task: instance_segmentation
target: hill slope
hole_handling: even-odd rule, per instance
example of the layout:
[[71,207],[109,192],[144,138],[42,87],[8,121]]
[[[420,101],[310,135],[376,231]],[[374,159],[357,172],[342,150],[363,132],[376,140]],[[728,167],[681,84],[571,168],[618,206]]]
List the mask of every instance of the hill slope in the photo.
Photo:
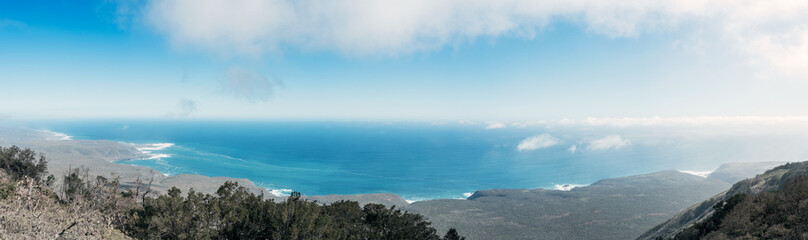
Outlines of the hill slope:
[[725,201],[720,202],[715,208],[715,213],[703,221],[685,229],[676,235],[673,239],[808,239],[808,184],[808,175],[800,175],[790,180],[779,190],[771,192],[762,192],[754,194],[737,194]]
[[798,176],[803,176],[808,174],[808,162],[802,162],[798,163],[789,163],[775,168],[755,177],[741,181],[735,184],[727,191],[720,193],[705,201],[692,206],[685,210],[675,215],[674,217],[651,229],[637,239],[657,239],[661,238],[666,239],[674,237],[679,232],[700,222],[704,222],[715,214],[716,210],[714,206],[719,203],[727,201],[734,196],[741,194],[754,195],[763,192],[770,192],[782,189],[785,184]]
[[728,188],[729,184],[722,181],[708,179],[675,171],[665,171],[649,174],[601,180],[589,186],[576,188],[570,191],[565,191],[538,189],[502,189],[478,191],[466,200],[436,200],[417,202],[401,208],[428,216],[440,233],[452,226],[467,235],[469,239],[622,239],[635,238],[647,229],[665,220],[687,207]]

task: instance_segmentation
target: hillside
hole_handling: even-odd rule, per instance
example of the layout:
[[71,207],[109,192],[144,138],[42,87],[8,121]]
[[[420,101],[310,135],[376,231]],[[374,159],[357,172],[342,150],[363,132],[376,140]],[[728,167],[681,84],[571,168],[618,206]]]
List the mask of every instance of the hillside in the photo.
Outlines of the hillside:
[[672,238],[683,230],[699,223],[707,221],[716,213],[716,205],[720,203],[724,203],[734,196],[741,194],[754,195],[765,192],[771,192],[783,189],[786,183],[787,183],[796,177],[808,174],[808,162],[802,162],[798,163],[789,163],[775,168],[755,177],[741,181],[735,184],[728,190],[718,194],[707,200],[692,206],[685,210],[677,214],[672,218],[652,228],[637,239],[667,239]]
[[737,194],[715,206],[716,212],[705,220],[685,229],[676,235],[673,239],[808,239],[808,193],[808,175],[800,175],[786,182],[781,189],[770,192],[761,192],[753,194]]
[[440,233],[450,226],[455,227],[461,232],[467,233],[468,239],[624,239],[635,238],[651,227],[669,218],[683,209],[728,188],[729,184],[722,181],[709,179],[674,171],[665,171],[649,174],[601,180],[589,186],[576,188],[570,191],[565,191],[538,189],[501,189],[478,191],[466,200],[436,200],[416,202],[402,208],[422,214],[432,221]]

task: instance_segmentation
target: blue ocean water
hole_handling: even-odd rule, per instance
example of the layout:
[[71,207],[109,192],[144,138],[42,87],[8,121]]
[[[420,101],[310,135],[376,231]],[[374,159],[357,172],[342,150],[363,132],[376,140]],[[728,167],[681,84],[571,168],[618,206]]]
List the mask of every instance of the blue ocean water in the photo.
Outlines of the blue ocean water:
[[[479,125],[416,123],[334,122],[258,122],[236,121],[69,121],[38,123],[33,126],[67,134],[76,139],[101,139],[140,144],[173,143],[170,147],[151,152],[164,157],[126,160],[121,163],[150,167],[169,175],[185,173],[250,179],[259,186],[279,192],[299,191],[306,195],[338,194],[395,193],[409,200],[444,198],[461,198],[477,190],[496,188],[553,188],[558,184],[589,184],[601,179],[673,169],[702,171],[713,169],[723,162],[745,160],[740,156],[750,156],[748,152],[735,150],[751,144],[743,138],[699,138],[658,135],[648,136],[647,131],[618,129],[564,129],[543,127],[487,129]],[[631,144],[621,148],[598,151],[585,149],[595,138],[621,133]],[[516,146],[524,139],[544,133],[553,135],[559,141],[555,145],[530,151],[519,151]],[[571,145],[577,145],[578,151],[570,152]]]

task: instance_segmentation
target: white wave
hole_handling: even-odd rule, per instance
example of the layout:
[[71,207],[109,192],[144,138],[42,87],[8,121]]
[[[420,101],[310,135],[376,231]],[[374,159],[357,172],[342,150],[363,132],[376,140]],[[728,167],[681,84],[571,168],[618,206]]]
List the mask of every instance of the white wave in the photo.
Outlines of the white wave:
[[170,158],[173,156],[170,154],[154,153],[153,151],[163,150],[170,147],[175,145],[172,143],[154,143],[150,144],[134,144],[136,149],[148,157],[142,159],[157,159]]
[[139,146],[135,148],[140,151],[157,151],[165,149],[175,145],[172,143],[154,143],[152,144],[145,144],[139,145]]
[[473,195],[473,192],[466,192],[462,194],[464,196],[462,197],[468,198]]
[[291,189],[268,189],[272,195],[281,197],[290,196],[293,190]]
[[150,156],[144,159],[158,159],[169,158],[173,156],[169,154],[168,154],[150,154]]
[[678,171],[680,172],[689,174],[698,176],[703,177],[705,178],[709,176],[713,171]]
[[409,200],[405,199],[405,201],[409,204],[416,202],[415,200]]
[[555,190],[565,191],[569,191],[575,188],[580,187],[586,186],[587,185],[575,184],[554,184]]
[[46,136],[46,140],[64,141],[68,140],[72,140],[72,136],[70,136],[66,134],[58,132],[56,132],[48,130],[40,130],[40,131],[51,135],[53,136],[47,137]]
[[243,162],[247,162],[249,161],[240,158],[232,157],[227,155],[221,154],[212,153],[200,151],[193,151],[196,153],[202,155],[218,157],[226,158],[231,160],[235,160]]

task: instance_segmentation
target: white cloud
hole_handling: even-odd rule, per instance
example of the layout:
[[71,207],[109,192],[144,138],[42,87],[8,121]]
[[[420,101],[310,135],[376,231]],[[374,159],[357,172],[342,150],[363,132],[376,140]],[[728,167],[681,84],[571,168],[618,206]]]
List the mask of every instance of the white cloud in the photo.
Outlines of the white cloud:
[[620,135],[610,135],[603,138],[592,141],[587,147],[587,150],[603,150],[618,149],[622,148],[631,144],[631,141],[627,139],[623,139]]
[[282,82],[278,80],[271,81],[267,78],[258,72],[242,68],[237,66],[233,66],[228,69],[223,83],[223,87],[226,92],[236,97],[244,99],[251,102],[268,101],[278,87],[282,86]]
[[484,128],[487,129],[496,129],[505,128],[507,127],[504,123],[500,122],[488,122],[488,125]]
[[458,121],[458,124],[465,125],[476,125],[477,123],[478,122],[467,120],[462,120]]
[[523,128],[536,125],[546,125],[550,122],[546,121],[524,121],[520,122],[512,122],[511,125],[515,127],[522,128]]
[[[169,117],[188,117],[195,113],[197,109],[197,104],[195,101],[183,98],[177,103],[177,104],[175,109],[172,110],[167,113],[168,118]],[[125,126],[124,130],[128,129],[128,126]]]
[[550,147],[557,144],[561,141],[549,134],[545,133],[543,134],[529,137],[523,140],[519,143],[517,147],[518,151],[530,151],[538,149]]
[[8,28],[11,29],[24,29],[28,27],[28,25],[22,22],[14,20],[8,19],[0,19],[0,29]]
[[572,145],[568,148],[568,152],[573,153],[575,153],[577,150],[577,145]]
[[219,53],[257,55],[276,50],[282,46],[334,51],[350,55],[393,55],[432,50],[485,38],[508,37],[532,38],[543,31],[548,24],[562,21],[578,25],[591,32],[612,37],[636,37],[645,32],[684,31],[698,39],[709,38],[722,46],[726,46],[753,65],[788,75],[808,77],[808,2],[801,0],[758,1],[740,0],[713,1],[705,0],[546,0],[542,1],[526,0],[420,0],[404,1],[382,0],[301,0],[149,0],[143,12],[144,18],[150,25],[168,36],[174,44],[212,50]]

